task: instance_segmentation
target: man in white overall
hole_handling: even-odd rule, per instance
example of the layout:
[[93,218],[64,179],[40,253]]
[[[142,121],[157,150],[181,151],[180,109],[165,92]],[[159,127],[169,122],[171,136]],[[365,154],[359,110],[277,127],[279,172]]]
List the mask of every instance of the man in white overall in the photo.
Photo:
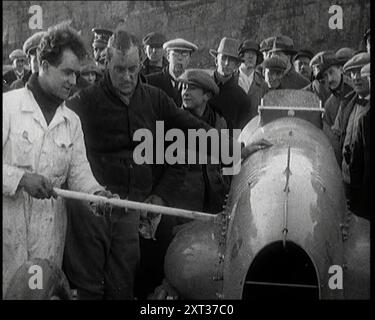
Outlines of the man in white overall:
[[76,76],[80,68],[79,62],[84,56],[85,51],[83,42],[75,30],[65,25],[59,25],[50,29],[42,39],[38,49],[39,74],[34,72],[24,88],[14,90],[3,95],[3,295],[5,295],[10,282],[17,269],[28,260],[36,258],[48,259],[60,268],[62,263],[66,226],[66,211],[63,198],[58,198],[53,188],[59,187],[66,182],[70,190],[99,194],[103,196],[112,197],[111,193],[103,188],[94,177],[87,159],[81,124],[78,116],[65,106],[65,100],[69,97],[70,91],[76,82]]

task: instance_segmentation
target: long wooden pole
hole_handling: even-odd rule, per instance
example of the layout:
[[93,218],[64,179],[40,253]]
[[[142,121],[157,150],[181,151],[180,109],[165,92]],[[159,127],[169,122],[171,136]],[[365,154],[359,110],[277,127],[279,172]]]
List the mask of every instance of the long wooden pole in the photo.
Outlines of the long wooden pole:
[[135,210],[139,210],[173,216],[181,217],[199,220],[207,221],[214,220],[215,215],[210,214],[201,212],[186,210],[178,208],[174,208],[139,202],[132,201],[113,198],[108,198],[101,196],[95,195],[79,192],[54,188],[54,190],[58,196],[65,198],[78,200],[99,203],[103,203],[109,204],[113,206]]

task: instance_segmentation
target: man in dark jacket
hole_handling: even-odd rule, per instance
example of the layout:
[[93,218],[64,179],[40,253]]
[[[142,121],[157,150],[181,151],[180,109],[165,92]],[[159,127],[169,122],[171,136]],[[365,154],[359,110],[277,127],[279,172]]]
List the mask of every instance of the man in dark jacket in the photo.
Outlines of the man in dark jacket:
[[286,68],[286,64],[283,60],[276,56],[272,56],[274,57],[267,58],[262,62],[264,72],[265,80],[266,83],[268,87],[268,90],[274,90],[281,89],[281,85],[284,73]]
[[146,57],[142,63],[142,67],[141,72],[144,76],[157,72],[161,72],[163,68],[167,67],[168,61],[164,56],[163,45],[166,41],[165,37],[162,33],[151,32],[144,37],[142,41],[146,55]]
[[[267,53],[268,57],[277,56],[283,60],[286,63],[287,67],[284,73],[280,89],[301,89],[309,85],[310,81],[306,78],[295,71],[291,61],[296,52],[294,48],[294,43],[292,39],[283,35],[272,37],[267,40],[272,43],[272,47]],[[269,47],[269,43],[268,45],[265,47]]]
[[[229,189],[229,181],[228,176],[223,176],[221,172],[221,166],[213,164],[208,160],[208,165],[197,164],[189,165],[189,169],[182,188],[179,198],[180,207],[185,209],[216,213],[220,212],[224,203],[225,196]],[[186,71],[177,79],[183,84],[182,93],[183,108],[202,121],[219,130],[228,128],[225,119],[214,110],[208,103],[211,98],[219,93],[219,89],[210,75],[203,70],[197,69],[191,69]]]
[[[135,131],[139,129],[148,129],[156,137],[156,121],[160,120],[164,121],[166,130],[175,127],[185,130],[192,128],[203,128],[209,131],[211,127],[184,110],[177,108],[172,99],[159,89],[139,81],[140,59],[140,49],[136,38],[120,28],[115,32],[108,45],[108,68],[101,83],[82,90],[67,103],[80,117],[85,137],[88,158],[95,176],[100,182],[122,198],[162,205],[168,204],[178,191],[177,187],[183,183],[184,176],[180,176],[174,171],[170,172],[164,165],[136,164],[133,158],[133,152],[139,143],[132,138]],[[135,273],[139,260],[139,213],[130,210],[126,213],[124,209],[114,209],[112,215],[99,219],[94,219],[83,210],[74,212],[69,218],[65,255],[65,270],[69,279],[78,289],[79,297],[85,299],[132,299]]]
[[342,156],[341,168],[349,206],[350,210],[357,214],[361,215],[365,214],[360,210],[362,203],[361,199],[369,190],[365,189],[364,181],[369,179],[365,175],[365,151],[368,147],[368,143],[370,138],[369,126],[370,94],[368,79],[361,76],[361,68],[370,62],[370,56],[367,52],[357,54],[344,65],[344,72],[350,72],[354,87],[354,92],[348,94],[345,99],[341,102],[337,117],[333,129],[339,141],[339,145]]
[[190,62],[192,53],[199,49],[194,43],[179,38],[168,41],[163,44],[163,48],[167,53],[167,57],[169,64],[162,71],[146,76],[146,80],[148,84],[159,88],[164,91],[167,95],[173,99],[177,107],[181,107],[182,100],[181,99],[181,86],[177,80],[177,79],[186,69]]
[[[337,142],[331,129],[335,121],[340,104],[345,98],[345,96],[353,90],[350,79],[345,75],[343,74],[342,65],[343,65],[342,60],[339,60],[333,51],[323,51],[316,55],[312,61],[312,63],[314,70],[314,74],[317,79],[323,79],[328,85],[331,94],[324,104],[323,130],[333,145],[335,151],[339,149],[334,144]],[[336,155],[336,159],[340,159],[340,155]]]
[[314,55],[310,50],[305,49],[301,49],[294,55],[293,60],[293,64],[295,71],[303,76],[308,80],[312,80],[312,70],[310,66],[310,62]]
[[225,117],[229,129],[242,129],[250,120],[254,114],[249,97],[238,84],[238,79],[237,74],[238,68],[241,62],[241,58],[238,55],[239,42],[235,39],[224,37],[221,41],[217,50],[210,49],[210,53],[215,59],[216,69],[213,73],[213,77],[220,90],[219,93],[212,98],[209,103],[212,107],[215,110]]

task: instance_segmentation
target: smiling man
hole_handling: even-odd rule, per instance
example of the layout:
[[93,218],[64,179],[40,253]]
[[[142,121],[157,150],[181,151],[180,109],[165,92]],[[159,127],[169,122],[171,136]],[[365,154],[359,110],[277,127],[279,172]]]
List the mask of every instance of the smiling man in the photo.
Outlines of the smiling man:
[[66,181],[68,189],[89,193],[98,193],[104,196],[111,196],[95,179],[88,163],[80,120],[77,115],[65,106],[64,100],[68,98],[72,87],[76,81],[76,75],[80,66],[79,62],[85,53],[84,45],[77,32],[66,25],[59,25],[50,29],[43,37],[37,51],[39,72],[32,75],[24,88],[14,90],[3,95],[3,292],[4,294],[14,273],[25,262],[34,258],[48,259],[61,268],[62,262],[66,225],[66,212],[65,203],[62,198],[57,198],[53,188],[60,188]]

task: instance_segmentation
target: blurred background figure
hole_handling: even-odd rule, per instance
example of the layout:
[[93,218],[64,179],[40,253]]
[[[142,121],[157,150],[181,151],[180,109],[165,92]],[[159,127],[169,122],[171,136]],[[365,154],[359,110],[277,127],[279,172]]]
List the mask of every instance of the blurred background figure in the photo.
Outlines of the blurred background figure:
[[163,44],[166,42],[166,38],[162,33],[151,32],[143,38],[142,42],[146,56],[142,63],[141,74],[146,75],[162,71],[162,69],[168,65],[168,60],[164,56]]
[[310,81],[312,80],[312,70],[309,64],[314,55],[310,50],[303,49],[299,51],[298,51],[296,55],[293,58],[293,63],[295,71],[300,74],[306,78]]
[[370,28],[368,28],[364,34],[359,45],[359,52],[368,52],[370,55],[370,45],[371,47],[370,38]]
[[30,77],[32,73],[37,73],[39,70],[37,58],[37,49],[42,38],[46,33],[45,31],[41,31],[34,34],[27,39],[24,43],[23,47],[23,51],[26,55],[29,62],[30,67],[30,71],[27,71],[22,78],[15,81],[11,84],[10,89],[10,90],[17,89],[24,87],[26,83]]
[[102,70],[106,69],[105,68],[105,49],[107,46],[109,38],[112,36],[113,32],[107,29],[101,28],[93,28],[92,31],[94,34],[94,39],[92,44],[93,50],[94,59],[96,63],[96,65]]
[[28,71],[25,67],[27,66],[27,57],[23,50],[19,49],[16,49],[9,54],[9,59],[12,65],[12,68],[3,75],[3,81],[6,85],[10,87],[14,81],[19,80],[17,79],[22,79]]
[[95,62],[91,60],[87,60],[81,67],[80,76],[86,80],[89,84],[93,84],[98,82],[101,78],[101,73],[100,69],[96,66]]

